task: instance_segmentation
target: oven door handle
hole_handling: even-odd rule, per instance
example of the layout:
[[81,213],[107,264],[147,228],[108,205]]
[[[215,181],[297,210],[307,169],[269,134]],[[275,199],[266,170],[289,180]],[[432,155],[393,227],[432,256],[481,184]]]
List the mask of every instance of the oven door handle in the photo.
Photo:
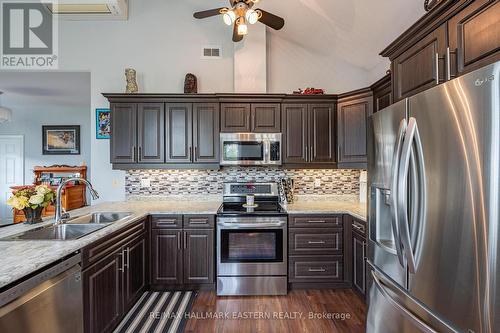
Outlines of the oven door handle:
[[284,227],[286,224],[286,222],[268,223],[229,223],[219,222],[218,225],[219,227],[223,227],[227,229],[229,228],[232,229],[243,229],[248,228],[267,229],[276,229]]

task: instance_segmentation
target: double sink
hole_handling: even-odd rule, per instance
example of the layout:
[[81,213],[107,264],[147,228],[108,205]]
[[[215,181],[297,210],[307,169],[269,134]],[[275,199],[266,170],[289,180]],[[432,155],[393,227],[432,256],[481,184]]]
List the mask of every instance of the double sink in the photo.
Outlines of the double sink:
[[101,212],[81,216],[70,219],[66,223],[57,225],[50,225],[30,230],[11,236],[0,239],[5,240],[75,240],[90,234],[116,222],[130,217],[133,213],[119,213]]

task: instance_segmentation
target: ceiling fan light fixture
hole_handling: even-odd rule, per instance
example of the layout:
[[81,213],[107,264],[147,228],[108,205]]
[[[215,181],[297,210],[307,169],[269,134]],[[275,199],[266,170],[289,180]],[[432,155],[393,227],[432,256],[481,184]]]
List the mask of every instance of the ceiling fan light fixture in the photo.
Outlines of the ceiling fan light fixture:
[[223,20],[225,24],[229,26],[233,24],[235,22],[236,18],[236,14],[232,10],[228,10],[227,12],[223,14]]
[[244,21],[238,24],[238,35],[239,35],[243,36],[248,34],[248,27]]
[[246,15],[245,13],[246,20],[248,23],[253,24],[257,23],[260,17],[259,12],[256,11],[252,9],[248,9],[250,10],[247,10]]
[[8,122],[12,120],[12,110],[7,108],[3,107],[0,106],[0,124],[6,122]]

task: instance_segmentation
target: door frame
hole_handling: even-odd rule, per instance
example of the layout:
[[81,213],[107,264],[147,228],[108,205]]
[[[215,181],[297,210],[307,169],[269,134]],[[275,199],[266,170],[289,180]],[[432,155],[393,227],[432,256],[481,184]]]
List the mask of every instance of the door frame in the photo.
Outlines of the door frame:
[[[21,141],[21,152],[22,160],[21,158],[22,172],[22,184],[18,184],[20,185],[24,185],[26,177],[25,176],[25,158],[26,160],[25,153],[25,136],[23,135],[0,135],[0,139],[20,139]],[[12,218],[14,219],[14,215]]]

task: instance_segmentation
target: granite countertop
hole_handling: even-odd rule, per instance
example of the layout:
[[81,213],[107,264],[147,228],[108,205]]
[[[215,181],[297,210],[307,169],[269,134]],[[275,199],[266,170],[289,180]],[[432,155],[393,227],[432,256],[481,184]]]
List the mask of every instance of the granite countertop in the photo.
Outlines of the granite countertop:
[[[55,240],[43,241],[39,240],[31,241],[0,241],[0,288],[16,281],[39,269],[49,265],[116,231],[126,227],[149,214],[159,213],[168,214],[194,214],[215,215],[222,201],[188,200],[182,201],[169,201],[165,200],[114,202],[100,204],[71,211],[71,216],[75,217],[96,212],[132,212],[131,216],[123,220],[118,221],[95,232],[76,240],[59,241]],[[53,219],[46,219],[43,223],[33,226],[21,224],[0,228],[0,238],[6,237],[53,223]]]
[[[0,241],[0,289],[34,272],[80,250],[86,246],[151,214],[173,214],[177,215],[191,214],[216,215],[221,203],[221,197],[203,196],[205,197],[185,197],[169,198],[155,197],[143,198],[139,197],[129,201],[104,203],[71,211],[71,216],[75,217],[97,212],[128,212],[132,213],[130,217],[116,222],[104,228],[89,235],[76,240],[62,241],[51,240],[47,241]],[[366,221],[366,204],[361,204],[351,200],[324,197],[320,199],[309,195],[307,200],[301,197],[293,204],[283,206],[289,214],[349,214]],[[43,223],[33,226],[21,224],[0,228],[0,238],[6,237],[53,223],[53,219],[46,219]]]

